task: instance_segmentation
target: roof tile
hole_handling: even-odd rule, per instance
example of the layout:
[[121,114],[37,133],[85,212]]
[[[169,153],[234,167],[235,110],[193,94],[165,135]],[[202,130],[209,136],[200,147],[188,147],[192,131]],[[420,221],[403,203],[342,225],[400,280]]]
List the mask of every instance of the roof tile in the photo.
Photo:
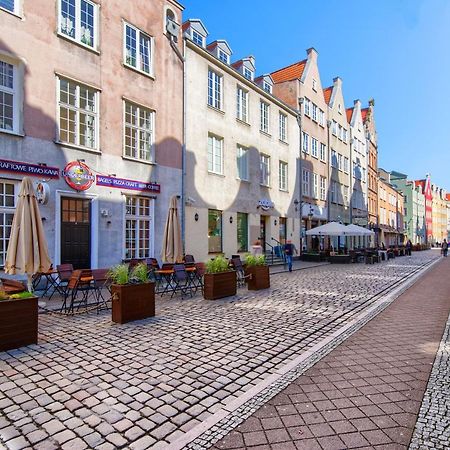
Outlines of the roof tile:
[[275,83],[279,83],[292,80],[299,79],[302,77],[306,65],[307,59],[297,62],[291,65],[274,72],[271,75]]
[[329,105],[332,93],[333,88],[332,86],[323,90],[325,102]]
[[347,119],[348,123],[352,122],[351,121],[354,109],[354,107],[350,107],[352,108],[348,108],[346,109]]

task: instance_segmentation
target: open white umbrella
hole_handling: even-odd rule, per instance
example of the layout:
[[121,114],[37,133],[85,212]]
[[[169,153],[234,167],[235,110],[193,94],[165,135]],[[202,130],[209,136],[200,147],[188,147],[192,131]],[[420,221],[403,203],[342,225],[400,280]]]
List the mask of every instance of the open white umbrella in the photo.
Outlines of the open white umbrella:
[[183,254],[183,248],[181,234],[181,229],[177,205],[177,197],[173,196],[170,201],[169,209],[165,229],[162,247],[161,255],[164,262],[174,263],[182,260]]
[[346,226],[346,227],[348,231],[347,235],[358,236],[373,236],[375,233],[372,231],[360,226],[354,224],[350,224]]
[[338,222],[328,222],[328,223],[311,229],[306,231],[306,235],[311,236],[344,236],[349,235],[348,231],[346,226]]
[[28,290],[32,292],[32,274],[39,272],[45,272],[49,270],[51,266],[51,261],[48,252],[48,248],[42,223],[38,205],[32,181],[29,177],[25,177],[22,181],[19,193],[17,205],[12,224],[7,253],[5,264],[5,272],[9,274],[27,274],[28,278]]

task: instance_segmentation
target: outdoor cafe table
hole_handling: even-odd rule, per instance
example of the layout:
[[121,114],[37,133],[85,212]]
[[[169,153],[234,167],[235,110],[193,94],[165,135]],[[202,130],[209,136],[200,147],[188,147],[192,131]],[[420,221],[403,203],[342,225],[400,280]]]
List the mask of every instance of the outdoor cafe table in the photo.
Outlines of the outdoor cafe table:
[[39,272],[35,274],[33,281],[33,288],[35,289],[44,278],[45,282],[45,288],[41,296],[44,297],[53,287],[53,289],[49,297],[50,300],[56,290],[63,295],[63,293],[60,288],[60,281],[58,271],[55,269],[51,269],[45,272]]
[[[171,269],[159,269],[154,272],[159,275],[164,279],[166,283],[163,290],[160,293],[161,296],[175,289],[174,279],[175,271],[172,267]],[[195,283],[196,267],[185,267],[185,270],[190,280],[195,287],[197,287]]]

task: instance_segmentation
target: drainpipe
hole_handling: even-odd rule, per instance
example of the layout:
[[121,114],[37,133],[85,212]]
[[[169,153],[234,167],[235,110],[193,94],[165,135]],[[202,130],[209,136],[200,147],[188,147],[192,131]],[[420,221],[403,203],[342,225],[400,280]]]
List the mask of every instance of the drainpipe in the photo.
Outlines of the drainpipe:
[[299,255],[301,259],[302,252],[303,240],[302,233],[303,229],[302,224],[303,194],[302,180],[303,172],[302,174],[303,169],[302,156],[302,115],[303,101],[304,101],[303,97],[299,97],[298,102],[299,108],[297,116],[297,121],[299,129],[299,173],[300,171],[299,178],[299,201],[300,215],[299,213],[300,219],[300,242]]
[[331,157],[330,136],[330,129],[332,122],[328,118],[327,123],[327,136],[328,158],[327,171],[328,179],[327,200],[327,222],[330,222],[331,212],[330,213],[331,207],[331,203],[330,199],[332,182],[331,177]]
[[353,224],[353,152],[352,154],[353,142],[354,138],[353,135],[352,128],[351,125],[349,130],[350,138],[349,142],[350,146],[350,169],[349,167],[350,172],[349,177],[350,177],[349,196],[349,201],[350,215],[349,213],[350,220],[350,224]]
[[[183,127],[182,136],[182,166],[181,189],[181,233],[183,249],[183,254],[185,254],[185,195],[186,159],[186,88],[186,62],[185,58],[178,48],[172,36],[168,36],[170,40],[170,45],[181,62],[183,66],[182,95],[183,102],[182,105],[182,129]],[[183,38],[183,52],[186,56],[186,42]]]

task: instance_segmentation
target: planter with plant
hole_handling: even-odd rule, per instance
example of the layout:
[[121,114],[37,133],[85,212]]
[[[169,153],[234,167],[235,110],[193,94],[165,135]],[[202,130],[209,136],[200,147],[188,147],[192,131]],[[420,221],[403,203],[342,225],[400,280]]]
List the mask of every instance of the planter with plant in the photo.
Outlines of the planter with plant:
[[222,256],[218,256],[206,262],[206,272],[204,276],[204,284],[203,295],[205,299],[213,300],[230,296],[236,295],[237,284],[236,281],[236,273],[234,270],[230,269],[228,260]]
[[247,285],[249,290],[257,290],[266,289],[270,287],[270,278],[269,267],[266,263],[264,255],[252,255],[248,254],[245,259],[246,271],[246,275],[248,279]]
[[147,265],[144,263],[136,265],[130,272],[128,264],[120,264],[111,268],[108,275],[112,283],[111,287],[112,301],[112,321],[121,324],[136,320],[139,320],[155,316],[155,284],[149,280]]
[[38,338],[38,299],[31,293],[27,291],[9,295],[4,291],[3,284],[0,287],[0,351],[4,351],[13,349],[32,344],[37,344]]

